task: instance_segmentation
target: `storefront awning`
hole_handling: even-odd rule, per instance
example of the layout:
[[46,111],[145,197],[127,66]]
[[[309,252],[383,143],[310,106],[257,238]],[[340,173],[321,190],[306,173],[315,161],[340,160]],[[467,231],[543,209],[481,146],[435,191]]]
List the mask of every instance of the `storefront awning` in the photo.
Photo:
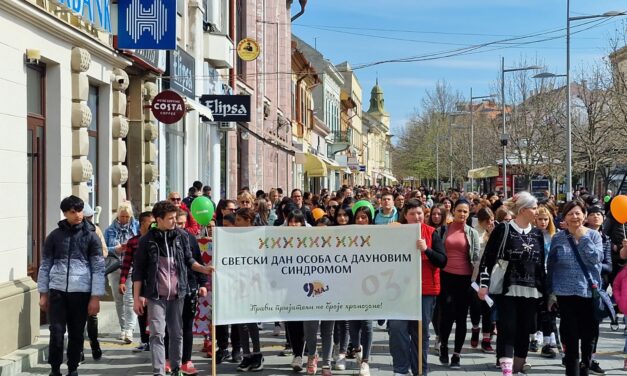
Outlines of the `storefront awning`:
[[305,159],[303,166],[305,174],[306,172],[309,177],[323,177],[327,176],[327,164],[319,157],[313,154],[309,153],[304,153]]
[[499,176],[499,171],[498,166],[487,166],[481,168],[473,169],[468,171],[468,178],[477,179],[487,178]]
[[188,108],[188,110],[192,110],[197,111],[199,115],[207,119],[206,121],[214,121],[214,119],[211,110],[207,107],[202,104],[201,103],[189,98],[185,98],[186,103]]
[[381,175],[391,182],[396,182],[397,180],[394,176],[387,174],[382,173]]

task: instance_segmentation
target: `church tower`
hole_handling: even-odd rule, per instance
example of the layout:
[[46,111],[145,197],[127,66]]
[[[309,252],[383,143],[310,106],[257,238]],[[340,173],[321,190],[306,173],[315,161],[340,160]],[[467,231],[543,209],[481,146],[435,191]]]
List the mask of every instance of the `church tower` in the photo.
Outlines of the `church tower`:
[[375,85],[371,91],[370,106],[367,113],[383,124],[389,129],[390,123],[390,115],[385,111],[384,104],[384,94],[382,89],[378,84],[378,77]]

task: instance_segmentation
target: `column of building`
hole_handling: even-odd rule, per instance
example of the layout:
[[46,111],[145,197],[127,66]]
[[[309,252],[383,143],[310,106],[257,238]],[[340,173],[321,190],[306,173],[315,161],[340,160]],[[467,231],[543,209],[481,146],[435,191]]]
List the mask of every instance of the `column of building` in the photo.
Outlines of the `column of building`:
[[72,84],[72,159],[72,194],[82,198],[84,201],[88,201],[88,188],[86,183],[91,177],[93,173],[93,169],[91,164],[87,157],[89,150],[89,139],[87,129],[91,121],[92,114],[90,110],[87,106],[89,87],[87,72],[91,63],[91,58],[90,54],[87,50],[77,47],[73,47],[71,54]]

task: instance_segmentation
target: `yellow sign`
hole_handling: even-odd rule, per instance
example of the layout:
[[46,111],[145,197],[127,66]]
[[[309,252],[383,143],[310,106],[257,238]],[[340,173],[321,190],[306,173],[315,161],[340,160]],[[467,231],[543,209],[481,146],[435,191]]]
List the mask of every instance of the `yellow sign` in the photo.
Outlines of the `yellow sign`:
[[239,57],[243,60],[247,61],[251,61],[256,60],[260,53],[260,48],[258,43],[254,39],[250,38],[245,38],[240,41],[237,46],[237,52]]

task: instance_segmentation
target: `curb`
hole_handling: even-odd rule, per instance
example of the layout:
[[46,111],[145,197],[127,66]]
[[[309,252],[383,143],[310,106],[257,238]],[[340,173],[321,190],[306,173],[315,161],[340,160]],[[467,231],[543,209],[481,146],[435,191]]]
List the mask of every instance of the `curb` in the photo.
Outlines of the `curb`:
[[[27,372],[41,363],[47,363],[49,342],[49,332],[47,324],[40,327],[40,334],[32,345],[19,349],[0,358],[0,376],[15,376],[23,372]],[[117,323],[117,315],[114,302],[108,301],[101,301],[101,312],[98,314],[99,328],[107,328],[113,323]]]

